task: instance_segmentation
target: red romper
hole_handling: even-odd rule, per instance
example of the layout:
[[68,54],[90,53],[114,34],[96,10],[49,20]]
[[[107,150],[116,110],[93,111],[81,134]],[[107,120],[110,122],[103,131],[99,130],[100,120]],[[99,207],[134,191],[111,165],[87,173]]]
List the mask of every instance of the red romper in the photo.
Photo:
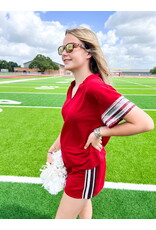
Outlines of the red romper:
[[[72,81],[67,93],[67,97],[62,109],[62,115],[64,120],[64,124],[61,133],[61,140],[60,138],[62,155],[64,163],[67,169],[68,174],[65,189],[66,194],[74,198],[83,199],[89,199],[100,192],[104,185],[106,166],[105,156],[106,152],[104,148],[100,151],[96,150],[91,144],[86,150],[84,147],[90,134],[94,129],[102,126],[106,126],[110,128],[117,124],[135,105],[115,90],[112,86],[105,84],[99,76],[99,74],[92,74],[85,79],[80,85],[74,97],[72,99],[72,90],[76,82]],[[105,147],[111,137],[102,137],[102,146]]]

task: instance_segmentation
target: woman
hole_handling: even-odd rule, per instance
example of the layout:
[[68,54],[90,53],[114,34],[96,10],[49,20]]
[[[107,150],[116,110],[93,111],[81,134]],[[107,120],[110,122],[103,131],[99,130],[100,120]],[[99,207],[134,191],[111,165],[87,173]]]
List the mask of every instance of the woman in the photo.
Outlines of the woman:
[[[47,162],[52,163],[51,156],[51,152],[59,150],[61,147],[63,160],[66,167],[68,175],[63,195],[56,215],[56,219],[69,219],[78,217],[89,220],[92,216],[92,207],[91,198],[100,192],[104,185],[106,166],[105,156],[106,154],[104,147],[108,142],[111,136],[128,136],[152,130],[154,127],[153,121],[146,113],[124,97],[109,85],[109,79],[110,73],[107,64],[103,55],[96,36],[93,32],[85,28],[77,28],[66,31],[63,46],[59,47],[58,51],[62,58],[66,69],[73,73],[75,80],[71,84],[67,93],[67,97],[62,109],[62,113],[64,121],[63,127],[61,133],[49,150],[47,157]],[[118,124],[123,118],[125,122]]]

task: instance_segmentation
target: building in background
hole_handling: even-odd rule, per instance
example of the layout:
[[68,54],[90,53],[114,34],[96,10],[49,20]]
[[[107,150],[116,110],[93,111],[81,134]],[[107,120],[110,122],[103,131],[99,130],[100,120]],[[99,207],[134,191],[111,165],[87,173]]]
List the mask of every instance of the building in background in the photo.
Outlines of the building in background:
[[[23,63],[23,67],[19,68],[19,67],[14,68],[14,72],[26,73],[30,74],[41,73],[41,71],[37,68],[32,68],[34,69],[29,68],[29,66],[31,63],[31,61],[30,61]],[[56,62],[53,62],[59,66],[59,70],[57,70],[49,69],[44,72],[46,74],[58,74],[65,75],[63,74],[70,75],[71,75],[71,72],[67,70],[66,71],[64,65]]]
[[124,75],[129,76],[151,76],[150,70],[148,69],[112,69],[111,71],[112,75],[117,76],[126,76]]

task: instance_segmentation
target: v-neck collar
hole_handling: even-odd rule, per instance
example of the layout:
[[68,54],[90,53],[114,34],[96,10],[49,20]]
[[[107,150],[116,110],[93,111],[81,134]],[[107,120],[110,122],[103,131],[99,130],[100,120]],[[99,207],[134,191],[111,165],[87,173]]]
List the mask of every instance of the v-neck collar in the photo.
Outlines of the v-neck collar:
[[78,87],[73,97],[72,96],[72,91],[75,85],[75,80],[71,82],[70,96],[70,100],[72,100],[76,95],[79,90],[84,84],[85,83],[92,77],[98,76],[100,74],[92,74],[88,76],[84,79],[84,80]]

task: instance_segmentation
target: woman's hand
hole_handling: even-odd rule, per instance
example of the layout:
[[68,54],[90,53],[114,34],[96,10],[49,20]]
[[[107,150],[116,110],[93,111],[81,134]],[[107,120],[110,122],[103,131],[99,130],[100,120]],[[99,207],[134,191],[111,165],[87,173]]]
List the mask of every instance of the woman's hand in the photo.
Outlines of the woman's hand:
[[48,151],[47,156],[47,162],[51,164],[52,164],[52,152],[55,152],[59,150],[60,148],[60,135],[59,135],[55,142],[53,144]]
[[52,164],[52,152],[56,152],[56,150],[54,146],[52,145],[49,150],[47,154],[47,162],[51,164]]
[[102,144],[102,138],[100,137],[101,138],[97,138],[93,132],[89,135],[89,136],[87,141],[84,147],[84,149],[88,148],[88,147],[90,144],[96,149],[99,151],[101,151],[103,147]]

